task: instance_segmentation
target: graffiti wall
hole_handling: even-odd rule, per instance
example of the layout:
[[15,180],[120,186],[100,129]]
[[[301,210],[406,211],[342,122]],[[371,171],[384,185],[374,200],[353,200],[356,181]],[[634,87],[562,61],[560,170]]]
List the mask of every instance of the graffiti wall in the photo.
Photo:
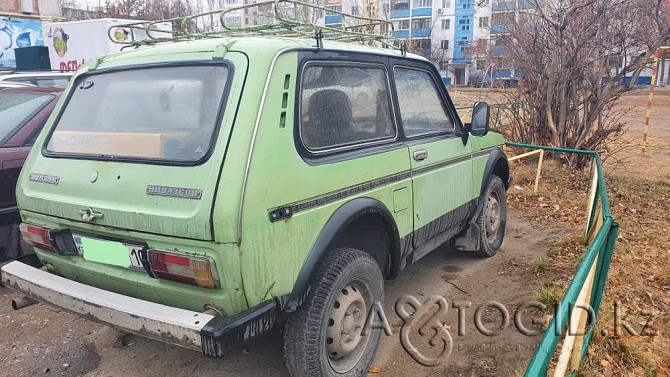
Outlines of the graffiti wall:
[[14,50],[16,48],[35,46],[43,46],[42,20],[24,19],[11,17],[0,17],[0,67],[15,67],[16,65]]

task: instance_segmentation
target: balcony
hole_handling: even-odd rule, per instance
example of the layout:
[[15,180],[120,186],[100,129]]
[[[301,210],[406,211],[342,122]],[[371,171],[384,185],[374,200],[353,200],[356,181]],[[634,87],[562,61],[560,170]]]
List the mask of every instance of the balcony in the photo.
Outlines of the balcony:
[[508,31],[511,27],[511,25],[501,24],[499,25],[491,25],[490,29],[491,31],[491,33],[504,33]]
[[414,8],[416,9],[412,9],[411,13],[413,17],[420,16],[432,16],[432,8]]
[[335,24],[342,23],[342,16],[340,15],[326,15],[325,18],[325,24]]
[[431,35],[431,29],[425,28],[421,29],[412,29],[412,30],[411,34],[413,38],[421,38],[430,37]]
[[394,32],[394,36],[397,38],[408,38],[409,36],[409,30],[397,30],[395,31]]
[[402,9],[398,10],[394,10],[391,15],[392,20],[393,19],[398,18],[408,18],[410,15],[410,10],[408,9]]

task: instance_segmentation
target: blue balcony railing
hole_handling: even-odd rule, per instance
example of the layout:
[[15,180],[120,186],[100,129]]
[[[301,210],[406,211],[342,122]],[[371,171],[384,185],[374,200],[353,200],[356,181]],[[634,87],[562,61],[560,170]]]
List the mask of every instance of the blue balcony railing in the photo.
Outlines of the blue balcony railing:
[[408,18],[410,15],[410,10],[408,9],[404,9],[400,10],[396,10],[392,12],[391,17],[392,19],[397,18]]
[[432,16],[432,8],[414,8],[416,9],[412,9],[411,13],[413,17],[422,16]]
[[342,23],[342,16],[340,15],[326,15],[325,18],[325,24],[333,24]]

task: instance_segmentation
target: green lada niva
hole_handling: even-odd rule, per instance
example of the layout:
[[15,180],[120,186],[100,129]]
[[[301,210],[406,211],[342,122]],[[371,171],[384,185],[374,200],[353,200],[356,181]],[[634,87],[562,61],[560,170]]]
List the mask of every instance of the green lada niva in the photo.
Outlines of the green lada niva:
[[368,372],[382,331],[363,332],[370,308],[384,301],[384,279],[393,279],[407,266],[445,242],[464,250],[492,257],[502,245],[506,222],[506,192],[510,178],[501,135],[488,131],[489,105],[475,103],[471,123],[463,124],[434,65],[422,57],[399,50],[315,38],[234,36],[160,43],[107,56],[89,62],[77,72],[37,140],[20,176],[17,197],[22,219],[21,232],[45,267],[40,270],[15,261],[1,267],[1,283],[27,297],[14,301],[16,309],[38,300],[136,334],[217,356],[281,323],[284,329],[287,366],[293,375],[354,376]]

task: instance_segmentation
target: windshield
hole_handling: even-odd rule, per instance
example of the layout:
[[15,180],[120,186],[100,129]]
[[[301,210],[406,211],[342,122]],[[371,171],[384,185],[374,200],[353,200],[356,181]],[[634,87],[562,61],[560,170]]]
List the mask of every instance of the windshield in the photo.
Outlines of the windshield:
[[54,95],[39,93],[4,91],[0,91],[0,147],[22,126],[29,120],[53,98]]
[[218,119],[229,71],[224,65],[203,65],[199,66],[179,66],[144,68],[97,74],[79,80],[54,129],[46,148],[48,152],[86,155],[102,158],[114,158],[189,161],[200,161],[208,152]]

